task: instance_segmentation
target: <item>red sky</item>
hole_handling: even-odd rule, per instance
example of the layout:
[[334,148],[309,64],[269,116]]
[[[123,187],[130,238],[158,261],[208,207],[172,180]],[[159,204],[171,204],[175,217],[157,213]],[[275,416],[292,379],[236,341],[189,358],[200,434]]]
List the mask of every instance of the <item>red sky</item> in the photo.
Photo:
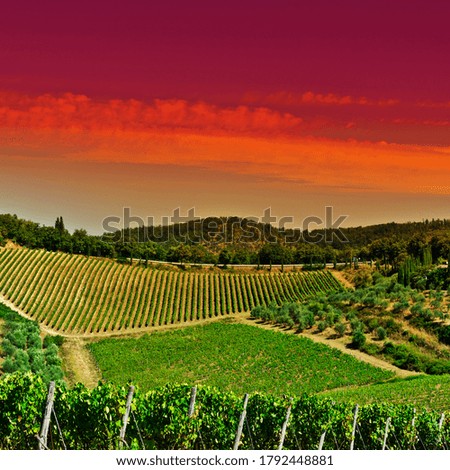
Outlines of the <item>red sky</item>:
[[97,2],[19,1],[2,4],[0,21],[0,210],[49,224],[62,214],[69,228],[84,227],[99,234],[104,216],[122,214],[124,206],[142,217],[170,215],[178,206],[184,214],[193,206],[197,215],[261,216],[268,206],[277,217],[292,216],[299,222],[308,215],[323,216],[327,204],[335,207],[335,213],[348,215],[346,226],[450,216],[450,60],[449,2],[445,1],[245,1],[165,1]]

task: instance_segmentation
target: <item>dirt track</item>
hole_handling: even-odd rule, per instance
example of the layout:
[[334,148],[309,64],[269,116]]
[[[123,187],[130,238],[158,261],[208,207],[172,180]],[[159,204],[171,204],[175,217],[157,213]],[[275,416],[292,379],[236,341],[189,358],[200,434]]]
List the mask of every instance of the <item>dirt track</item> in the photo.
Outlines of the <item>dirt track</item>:
[[66,338],[60,350],[60,354],[62,357],[66,380],[72,385],[79,382],[90,388],[95,387],[101,378],[101,374],[96,365],[92,356],[86,347],[86,343],[81,338]]

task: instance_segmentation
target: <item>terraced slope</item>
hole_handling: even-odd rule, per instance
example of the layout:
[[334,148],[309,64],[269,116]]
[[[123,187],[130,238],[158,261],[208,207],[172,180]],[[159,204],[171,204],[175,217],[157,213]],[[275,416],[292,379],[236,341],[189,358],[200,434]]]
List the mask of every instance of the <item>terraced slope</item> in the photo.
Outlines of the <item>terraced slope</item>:
[[75,335],[95,333],[126,331],[148,327],[190,322],[247,311],[258,305],[264,305],[275,302],[297,301],[314,294],[343,288],[330,272],[290,273],[240,273],[186,272],[153,269],[119,264],[109,259],[84,257],[84,256],[25,249],[1,249],[0,254],[0,294],[33,319],[56,331]]

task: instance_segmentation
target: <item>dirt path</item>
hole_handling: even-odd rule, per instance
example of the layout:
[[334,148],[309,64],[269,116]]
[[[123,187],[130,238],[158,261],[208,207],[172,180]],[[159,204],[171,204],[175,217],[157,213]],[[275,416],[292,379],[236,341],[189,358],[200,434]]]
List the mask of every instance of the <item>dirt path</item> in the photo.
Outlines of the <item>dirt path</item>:
[[[310,339],[315,342],[321,343],[333,348],[339,349],[343,353],[351,355],[359,360],[380,368],[394,372],[398,377],[402,378],[419,375],[419,373],[400,369],[386,361],[354,349],[347,348],[346,345],[342,339],[327,339],[317,334],[309,333],[304,331],[299,335]],[[241,323],[270,330],[274,330],[288,334],[295,334],[293,330],[286,330],[270,324],[261,323],[248,317],[238,317],[235,319]]]
[[[21,316],[29,320],[32,320],[25,312],[17,307],[11,302],[4,297],[4,296],[0,294],[0,302],[2,303],[17,313]],[[53,330],[46,327],[40,323],[39,325],[41,330],[47,334],[54,335],[56,335],[61,334],[56,331]]]
[[[59,354],[63,362],[63,367],[67,381],[70,385],[80,382],[89,387],[95,387],[101,378],[101,375],[90,353],[86,348],[86,341],[82,338],[61,334],[65,339],[63,344],[60,349]],[[0,302],[23,317],[29,319],[31,319],[27,314],[5,298],[4,296],[0,295]],[[40,328],[43,333],[51,335],[58,335],[59,333],[40,324]]]
[[[67,380],[71,383],[81,382],[90,387],[95,386],[101,377],[100,373],[90,353],[86,348],[86,343],[102,338],[127,337],[136,337],[158,331],[163,331],[182,328],[189,326],[203,325],[220,320],[231,318],[238,322],[262,328],[280,331],[286,334],[293,334],[293,330],[285,330],[276,326],[261,323],[250,319],[248,311],[237,314],[210,318],[177,324],[156,326],[134,330],[125,330],[92,334],[80,334],[76,335],[58,332],[40,324],[41,330],[47,334],[64,336],[65,340],[60,352],[62,357]],[[347,348],[342,339],[327,339],[317,334],[303,332],[301,335],[315,341],[337,349],[362,361],[384,369],[392,371],[399,377],[407,377],[419,374],[417,373],[400,369],[385,361],[357,350]],[[0,295],[0,301],[25,318],[30,318],[24,312]],[[332,272],[341,282],[352,287],[350,283],[339,273]]]
[[60,349],[60,354],[63,361],[63,367],[67,382],[71,385],[80,382],[89,388],[94,388],[102,377],[91,354],[86,347],[86,342],[79,338],[66,338]]

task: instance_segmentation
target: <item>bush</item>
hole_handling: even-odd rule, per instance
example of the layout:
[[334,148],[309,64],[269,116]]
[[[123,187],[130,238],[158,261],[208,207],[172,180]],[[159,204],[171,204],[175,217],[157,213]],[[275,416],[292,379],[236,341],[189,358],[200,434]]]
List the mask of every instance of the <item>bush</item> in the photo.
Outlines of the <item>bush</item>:
[[409,302],[406,300],[402,300],[400,301],[395,303],[393,307],[393,312],[395,313],[399,313],[403,312],[409,308]]
[[393,359],[393,364],[400,368],[409,370],[420,371],[424,371],[424,366],[420,358],[416,353],[406,346],[402,344],[396,345],[390,342],[386,342],[382,351],[386,356],[387,356]]
[[372,331],[376,330],[379,326],[379,322],[377,318],[372,318],[368,321],[367,325],[370,331]]
[[377,329],[376,327],[376,335],[378,340],[385,340],[387,336],[387,333],[385,329],[381,326],[380,325]]
[[353,333],[352,340],[352,346],[358,349],[360,349],[365,345],[366,341],[366,337],[362,330],[358,329]]
[[[257,306],[256,306],[252,309],[250,314],[252,318],[259,318],[264,319],[266,307],[259,305]],[[47,347],[54,342],[51,336],[47,335],[44,340],[44,347]]]
[[327,325],[325,321],[320,321],[319,323],[318,321],[317,327],[319,332],[324,332],[327,327]]
[[421,315],[422,315],[424,311],[423,306],[423,304],[419,303],[415,303],[411,308],[410,310],[412,314]]
[[347,329],[347,326],[343,323],[339,322],[341,323],[337,323],[334,328],[339,337],[343,337],[344,336]]
[[4,355],[8,356],[12,356],[16,350],[18,348],[17,347],[13,345],[11,341],[9,339],[5,338],[2,343],[2,345],[1,347]]
[[17,328],[19,329],[9,331],[4,338],[9,340],[16,348],[21,349],[25,349],[27,344],[27,339],[26,334],[23,330],[22,328]]
[[432,361],[426,364],[425,370],[427,374],[437,375],[448,374],[450,373],[450,365],[449,361],[448,361],[440,359]]
[[355,275],[353,279],[356,288],[363,288],[371,286],[373,283],[373,279],[371,273],[367,270],[359,270]]
[[[60,335],[56,335],[54,336],[50,335],[46,335],[43,342],[43,347],[46,348],[51,344],[55,344],[57,347],[61,347],[64,342],[64,337]],[[253,315],[253,311],[252,309],[252,313]]]
[[325,316],[325,321],[327,326],[330,327],[334,325],[336,321],[337,317],[334,312],[327,312]]
[[45,362],[45,358],[42,349],[39,349],[36,348],[29,350],[30,365],[31,371],[37,374],[39,374],[44,371],[46,363]]
[[363,331],[364,329],[364,324],[359,320],[355,318],[350,323],[352,331],[353,332],[355,332],[359,330]]
[[27,347],[28,349],[37,348],[41,349],[42,347],[42,341],[40,337],[39,332],[32,332],[28,334],[27,343]]
[[372,343],[366,343],[361,347],[361,351],[362,351],[370,355],[376,356],[380,351],[380,349],[376,344]]
[[437,334],[439,341],[445,344],[450,345],[450,325],[445,326],[441,327],[437,330]]

